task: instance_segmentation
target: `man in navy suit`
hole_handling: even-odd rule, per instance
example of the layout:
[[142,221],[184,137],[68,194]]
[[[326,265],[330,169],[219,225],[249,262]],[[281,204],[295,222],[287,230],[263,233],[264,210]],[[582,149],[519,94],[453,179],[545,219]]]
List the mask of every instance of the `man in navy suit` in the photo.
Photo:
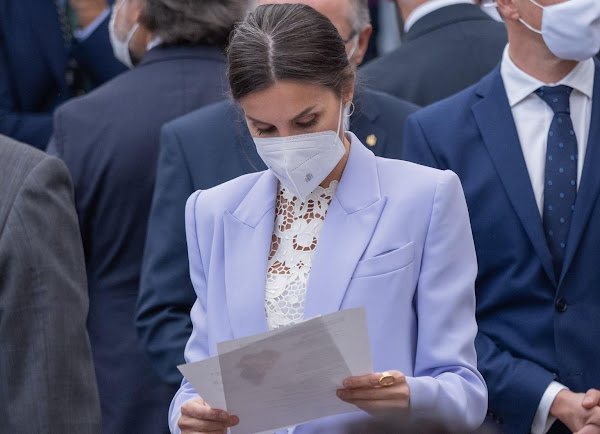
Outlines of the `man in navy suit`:
[[[55,107],[86,88],[98,86],[125,70],[124,66],[115,59],[109,40],[108,29],[110,11],[107,0],[21,0],[0,2],[0,132],[41,149],[45,149],[52,132],[52,118]],[[73,28],[76,20],[80,28]]]
[[[184,219],[184,211],[187,198],[196,190],[209,188],[244,174],[266,169],[258,154],[241,112],[232,102],[226,101],[197,111],[167,124],[163,130],[156,186],[145,251],[136,323],[140,335],[156,369],[169,384],[179,385],[182,378],[175,366],[184,363],[184,349],[192,329],[189,313],[196,298],[189,275]],[[365,145],[378,155],[393,158],[401,158],[403,126],[404,119],[416,110],[416,106],[382,93],[359,89],[354,100],[354,112],[350,118],[349,127]],[[306,0],[300,2],[314,7],[333,21],[345,41],[349,58],[356,66],[361,62],[368,45],[371,30],[367,0],[346,0],[342,3],[337,0]]]
[[[600,392],[588,389],[600,388],[600,290],[600,169],[600,62],[593,58],[600,41],[592,36],[600,31],[600,5],[594,0],[567,1],[537,0],[541,7],[529,0],[497,0],[498,7],[505,19],[510,40],[500,65],[478,84],[409,118],[405,138],[405,157],[411,161],[457,172],[462,181],[469,208],[479,264],[478,278],[476,283],[479,332],[477,339],[478,365],[489,387],[489,416],[503,431],[516,434],[579,431],[589,433],[600,433]],[[550,14],[541,10],[549,5],[556,9]],[[569,28],[569,36],[561,31]]]
[[395,50],[365,65],[359,72],[367,84],[379,90],[412,102],[420,106],[425,106],[454,94],[477,82],[494,68],[500,59],[507,40],[505,26],[495,21],[470,0],[390,0],[396,3],[401,13],[404,33],[401,46]]
[[125,0],[115,15],[115,52],[128,63],[142,59],[138,66],[83,97],[66,103],[56,111],[54,135],[47,151],[62,158],[70,170],[75,186],[75,197],[85,252],[90,301],[88,324],[101,402],[104,432],[112,434],[146,433],[167,433],[167,410],[176,389],[162,382],[151,366],[135,331],[134,318],[146,231],[146,224],[151,203],[158,157],[160,128],[166,122],[224,97],[226,79],[224,47],[235,23],[243,19],[247,8],[246,0],[222,0],[218,2],[190,2],[186,0]]

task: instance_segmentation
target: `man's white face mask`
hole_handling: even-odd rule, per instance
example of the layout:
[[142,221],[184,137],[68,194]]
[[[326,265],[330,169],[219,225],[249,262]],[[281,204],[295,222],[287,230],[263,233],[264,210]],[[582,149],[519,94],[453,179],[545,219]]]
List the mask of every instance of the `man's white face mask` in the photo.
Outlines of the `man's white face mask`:
[[113,8],[109,24],[109,36],[115,58],[124,64],[130,69],[134,67],[129,48],[129,44],[139,26],[138,22],[130,29],[124,41],[121,41],[116,34],[116,18],[119,11],[127,0],[121,0],[119,3],[114,5]]
[[596,55],[600,50],[600,0],[568,0],[564,2],[546,6],[541,5],[535,0],[529,0],[530,2],[543,10],[542,23],[542,29],[537,29],[519,17],[519,21],[532,31],[541,35],[550,51],[559,58],[567,60],[581,61],[586,60]]

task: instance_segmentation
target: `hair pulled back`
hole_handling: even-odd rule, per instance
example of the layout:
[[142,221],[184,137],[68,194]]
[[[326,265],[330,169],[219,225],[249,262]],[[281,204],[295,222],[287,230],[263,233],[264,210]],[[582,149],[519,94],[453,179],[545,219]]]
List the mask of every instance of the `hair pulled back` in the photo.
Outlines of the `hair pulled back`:
[[354,69],[349,63],[343,41],[334,25],[323,15],[307,5],[297,4],[274,4],[260,6],[247,16],[246,20],[238,24],[231,38],[228,50],[228,75],[233,98],[237,101],[250,93],[266,89],[281,80],[291,80],[302,81],[323,86],[330,89],[340,98],[353,87],[355,75]]

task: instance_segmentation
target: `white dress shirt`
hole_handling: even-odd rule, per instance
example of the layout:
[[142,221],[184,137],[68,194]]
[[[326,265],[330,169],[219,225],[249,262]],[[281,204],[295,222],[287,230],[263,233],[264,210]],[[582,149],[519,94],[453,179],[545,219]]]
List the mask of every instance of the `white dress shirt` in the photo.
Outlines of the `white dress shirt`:
[[[570,98],[571,117],[577,139],[578,155],[578,187],[581,179],[590,128],[595,67],[593,58],[580,63],[565,77],[557,83],[550,84],[541,82],[518,68],[510,58],[508,44],[505,49],[501,65],[501,74],[506,90],[524,157],[540,214],[543,217],[543,209],[547,136],[555,113],[546,103],[534,93],[539,87],[563,85],[573,88]],[[556,419],[549,414],[551,406],[557,394],[567,387],[555,381],[549,385],[540,402],[531,429],[532,434],[543,434],[548,431]]]
[[557,83],[552,84],[544,83],[520,70],[509,57],[507,45],[504,53],[501,65],[501,72],[510,105],[539,210],[543,216],[543,201],[547,136],[554,114],[551,108],[533,92],[543,86],[565,85],[574,89],[570,97],[571,116],[577,138],[578,156],[578,186],[581,178],[590,128],[595,67],[593,58],[578,64],[573,71]]
[[474,0],[430,0],[416,7],[409,15],[406,19],[404,23],[404,33],[408,32],[413,25],[420,19],[429,14],[435,11],[444,7],[453,5],[458,4],[474,4]]

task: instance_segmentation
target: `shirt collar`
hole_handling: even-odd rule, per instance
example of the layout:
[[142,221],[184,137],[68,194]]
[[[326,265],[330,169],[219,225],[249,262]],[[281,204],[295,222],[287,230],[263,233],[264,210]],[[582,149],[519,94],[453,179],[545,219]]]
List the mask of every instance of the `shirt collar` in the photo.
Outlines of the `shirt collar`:
[[458,4],[473,4],[475,0],[430,0],[418,6],[411,12],[407,18],[404,23],[404,32],[408,32],[413,25],[420,19],[429,14],[435,11],[444,7],[453,5]]
[[507,44],[505,48],[501,64],[501,74],[507,94],[510,106],[513,107],[529,96],[539,88],[543,86],[549,86],[566,85],[581,93],[591,99],[593,94],[595,67],[593,59],[589,59],[580,63],[566,76],[557,83],[545,83],[531,76],[518,68],[510,58]]

